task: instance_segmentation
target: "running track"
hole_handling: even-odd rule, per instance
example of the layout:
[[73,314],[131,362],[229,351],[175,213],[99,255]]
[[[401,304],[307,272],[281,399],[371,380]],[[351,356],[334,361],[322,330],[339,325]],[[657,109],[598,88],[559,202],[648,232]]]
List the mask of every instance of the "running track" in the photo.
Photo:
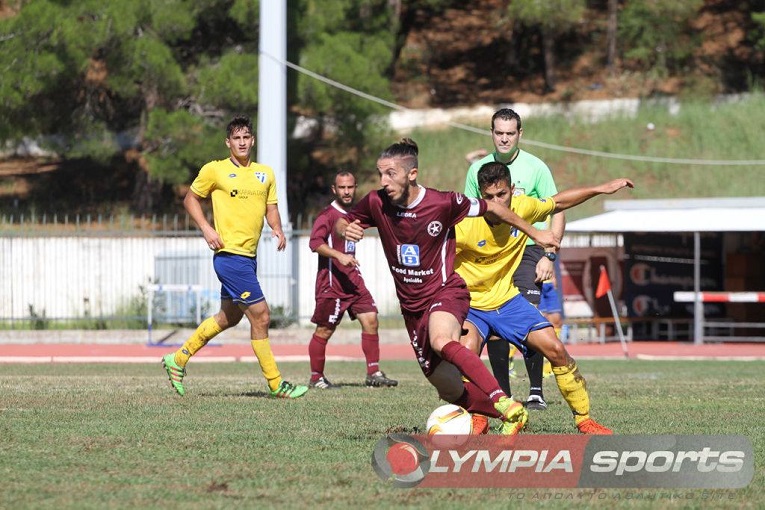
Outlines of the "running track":
[[[176,349],[178,345],[118,344],[89,344],[58,343],[54,344],[0,344],[0,363],[149,363],[158,362],[161,356]],[[691,343],[663,341],[647,342],[634,341],[628,343],[629,359],[737,360],[746,361],[765,360],[765,343],[714,343],[696,346]],[[252,362],[256,360],[248,343],[212,343],[194,357],[195,362],[230,362],[239,361]],[[620,342],[566,345],[573,358],[588,359],[625,359]],[[363,355],[358,344],[335,344],[330,343],[327,348],[327,360],[363,361]],[[297,344],[271,345],[274,354],[278,361],[308,361],[307,346]],[[392,344],[381,344],[381,359],[386,360],[414,360],[413,353],[409,344],[396,343]]]

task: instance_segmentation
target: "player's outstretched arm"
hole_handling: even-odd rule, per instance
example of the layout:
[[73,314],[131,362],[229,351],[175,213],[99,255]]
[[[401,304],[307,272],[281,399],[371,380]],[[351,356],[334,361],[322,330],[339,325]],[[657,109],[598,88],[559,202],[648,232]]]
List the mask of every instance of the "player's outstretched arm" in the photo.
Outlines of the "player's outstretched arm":
[[487,201],[487,213],[490,213],[501,221],[516,228],[527,235],[534,240],[536,244],[544,248],[559,248],[560,242],[550,230],[538,230],[510,209],[498,203],[491,201]]
[[612,194],[624,188],[634,188],[634,184],[631,180],[624,178],[620,178],[595,186],[574,188],[562,191],[552,197],[556,204],[556,212],[568,209],[580,204],[596,196],[603,194]]

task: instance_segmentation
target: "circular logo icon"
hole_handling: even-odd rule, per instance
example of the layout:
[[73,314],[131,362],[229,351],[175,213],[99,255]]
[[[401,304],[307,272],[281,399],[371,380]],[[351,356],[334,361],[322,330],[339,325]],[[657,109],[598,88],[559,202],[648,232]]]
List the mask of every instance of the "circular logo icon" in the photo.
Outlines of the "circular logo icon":
[[635,315],[640,316],[644,316],[648,314],[652,306],[653,302],[652,297],[645,295],[639,295],[633,298],[632,305]]
[[633,265],[629,272],[631,280],[635,285],[642,286],[648,285],[650,282],[651,272],[651,268],[649,265],[642,263],[638,263]]
[[395,487],[404,488],[410,488],[419,484],[429,471],[430,463],[428,452],[420,442],[405,434],[390,434],[376,443],[372,457],[372,466],[374,470],[381,479],[392,483]]
[[427,227],[427,231],[430,235],[434,237],[438,236],[441,232],[443,228],[442,223],[439,221],[432,221]]

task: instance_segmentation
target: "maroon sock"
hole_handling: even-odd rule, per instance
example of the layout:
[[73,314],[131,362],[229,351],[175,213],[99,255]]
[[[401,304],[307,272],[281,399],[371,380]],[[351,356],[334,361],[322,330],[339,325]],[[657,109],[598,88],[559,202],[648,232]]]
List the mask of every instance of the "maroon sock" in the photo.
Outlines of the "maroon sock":
[[366,359],[367,375],[371,375],[379,371],[379,361],[380,357],[379,340],[378,334],[369,334],[361,332],[361,346]]
[[443,348],[441,354],[442,359],[446,360],[456,366],[458,370],[478,387],[482,391],[487,395],[492,402],[497,402],[501,396],[505,396],[498,383],[478,356],[466,348],[456,341],[450,341]]
[[493,403],[484,392],[479,389],[475,384],[469,381],[463,381],[465,390],[461,397],[453,403],[462,407],[472,413],[477,413],[496,418],[501,418],[502,416],[494,407]]
[[308,349],[310,362],[311,376],[311,380],[314,381],[318,380],[323,374],[326,359],[325,355],[327,340],[320,337],[314,334],[309,343]]

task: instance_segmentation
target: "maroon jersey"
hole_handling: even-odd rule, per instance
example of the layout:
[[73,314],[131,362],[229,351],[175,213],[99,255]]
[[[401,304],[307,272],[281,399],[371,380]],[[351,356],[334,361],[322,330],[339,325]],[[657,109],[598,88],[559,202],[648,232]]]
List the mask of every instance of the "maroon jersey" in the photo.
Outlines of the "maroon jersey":
[[[318,269],[315,290],[316,298],[346,299],[364,293],[368,292],[358,267],[348,267],[337,263],[334,259],[319,255]],[[313,252],[321,245],[326,243],[332,248],[341,252],[355,256],[355,242],[345,240],[334,233],[334,226],[339,217],[345,217],[346,212],[334,201],[319,214],[314,223],[309,242],[309,246]]]
[[444,192],[429,188],[420,187],[420,194],[416,201],[406,208],[393,205],[382,190],[370,192],[349,212],[345,219],[350,222],[358,219],[364,228],[377,227],[387,261],[394,280],[402,311],[415,314],[425,311],[440,288],[453,278],[462,279],[454,272],[455,246],[454,225],[465,217],[483,214],[487,207],[483,200],[471,199],[460,193]]

